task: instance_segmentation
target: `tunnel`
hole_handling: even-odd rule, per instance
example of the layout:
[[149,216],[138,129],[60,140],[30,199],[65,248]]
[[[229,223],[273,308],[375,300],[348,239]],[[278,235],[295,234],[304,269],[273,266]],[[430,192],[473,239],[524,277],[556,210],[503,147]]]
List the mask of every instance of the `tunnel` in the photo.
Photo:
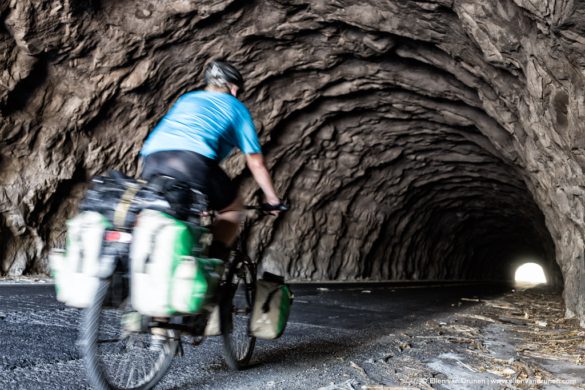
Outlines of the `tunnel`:
[[[381,279],[432,280],[451,279],[498,280],[507,279],[516,258],[526,252],[542,259],[550,274],[558,276],[558,270],[554,262],[554,246],[544,222],[544,218],[517,170],[493,149],[477,127],[465,120],[461,123],[444,119],[424,95],[399,88],[386,92],[362,90],[358,93],[369,97],[341,96],[338,91],[333,99],[325,98],[301,114],[309,129],[301,131],[305,136],[295,140],[285,134],[297,134],[289,126],[299,126],[297,117],[291,125],[285,123],[271,139],[277,183],[286,187],[294,210],[255,247],[268,248],[258,256],[274,263],[278,271],[299,279]],[[453,104],[465,109],[464,103],[455,101],[444,104]],[[299,245],[287,243],[293,237]],[[324,266],[323,257],[331,260]]]
[[[212,58],[225,58],[239,67],[246,78],[246,91],[241,98],[254,117],[266,159],[278,191],[293,207],[280,219],[261,218],[245,232],[252,255],[261,259],[265,268],[294,280],[405,280],[510,281],[523,258],[531,258],[543,267],[549,284],[564,288],[565,316],[585,318],[585,285],[583,176],[585,135],[583,89],[585,78],[583,4],[569,1],[446,1],[243,1],[157,2],[90,0],[83,1],[45,0],[0,5],[0,116],[0,194],[1,272],[6,275],[47,272],[47,250],[64,241],[65,220],[73,215],[90,178],[112,168],[137,176],[139,149],[154,125],[182,93],[202,87],[203,65]],[[253,202],[259,192],[239,153],[226,160],[225,168],[239,184],[247,202]]]

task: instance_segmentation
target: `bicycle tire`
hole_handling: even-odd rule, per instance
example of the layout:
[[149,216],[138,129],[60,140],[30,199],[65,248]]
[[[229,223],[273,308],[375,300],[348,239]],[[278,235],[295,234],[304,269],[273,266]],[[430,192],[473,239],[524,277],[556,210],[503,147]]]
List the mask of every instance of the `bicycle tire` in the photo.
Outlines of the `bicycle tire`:
[[254,264],[246,257],[238,253],[229,265],[220,302],[220,323],[223,340],[224,358],[229,367],[236,370],[240,370],[248,365],[255,346],[256,338],[250,335],[249,326],[256,290],[256,274]]
[[[118,390],[147,390],[155,386],[167,372],[176,353],[179,343],[174,332],[170,331],[167,339],[163,341],[158,350],[150,349],[151,333],[129,333],[125,335],[122,331],[121,316],[126,311],[123,306],[116,308],[104,307],[104,302],[110,287],[110,280],[101,280],[93,304],[82,312],[79,347],[83,356],[89,382],[94,387],[101,390],[109,389]],[[142,362],[150,365],[148,369],[137,370],[138,365]]]

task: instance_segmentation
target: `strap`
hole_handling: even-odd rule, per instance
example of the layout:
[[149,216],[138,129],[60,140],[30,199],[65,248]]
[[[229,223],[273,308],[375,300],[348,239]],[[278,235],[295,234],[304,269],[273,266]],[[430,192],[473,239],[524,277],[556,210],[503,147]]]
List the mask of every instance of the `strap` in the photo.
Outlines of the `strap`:
[[279,285],[269,293],[263,305],[262,306],[262,311],[263,313],[267,313],[270,309],[270,302],[276,293],[281,289],[282,285]]
[[116,208],[114,215],[114,224],[117,226],[123,226],[130,206],[137,193],[142,187],[138,185],[130,185],[126,190],[120,200]]
[[78,254],[79,256],[78,262],[77,265],[77,273],[83,273],[84,269],[84,257],[85,259],[84,247],[81,236],[81,229],[78,229],[76,236],[74,238],[77,242],[79,250]]
[[152,233],[150,243],[150,247],[148,251],[148,254],[143,264],[143,265],[142,269],[138,272],[142,273],[146,273],[146,265],[150,263],[151,259],[151,256],[155,246],[155,237],[166,227],[171,225],[171,223],[163,223],[158,226]]

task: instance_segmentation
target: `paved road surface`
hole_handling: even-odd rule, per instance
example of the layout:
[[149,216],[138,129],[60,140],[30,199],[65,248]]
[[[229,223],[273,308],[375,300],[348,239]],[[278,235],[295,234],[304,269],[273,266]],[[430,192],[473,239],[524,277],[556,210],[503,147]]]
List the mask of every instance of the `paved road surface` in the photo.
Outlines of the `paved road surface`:
[[[442,286],[355,284],[349,285],[326,284],[322,285],[293,285],[296,298],[285,335],[279,340],[258,342],[253,359],[253,367],[239,372],[230,371],[222,360],[220,338],[210,338],[198,347],[185,346],[185,356],[174,360],[171,369],[156,389],[317,389],[339,379],[341,362],[346,365],[354,353],[360,352],[377,338],[398,331],[408,331],[409,327],[456,310],[459,298],[476,296],[485,297],[510,289],[504,286],[468,285]],[[88,388],[83,367],[75,345],[79,316],[78,310],[66,307],[56,302],[52,285],[30,285],[0,284],[0,389],[81,389]]]

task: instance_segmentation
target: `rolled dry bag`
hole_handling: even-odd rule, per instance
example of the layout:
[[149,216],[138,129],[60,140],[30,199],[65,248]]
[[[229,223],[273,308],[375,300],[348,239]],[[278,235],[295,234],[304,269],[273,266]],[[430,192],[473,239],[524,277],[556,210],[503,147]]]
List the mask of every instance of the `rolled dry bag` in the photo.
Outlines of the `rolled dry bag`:
[[288,285],[284,284],[284,278],[280,276],[265,272],[260,280],[257,281],[256,294],[250,326],[250,333],[254,336],[261,339],[275,339],[281,336],[285,329],[289,314],[291,305],[294,297]]

